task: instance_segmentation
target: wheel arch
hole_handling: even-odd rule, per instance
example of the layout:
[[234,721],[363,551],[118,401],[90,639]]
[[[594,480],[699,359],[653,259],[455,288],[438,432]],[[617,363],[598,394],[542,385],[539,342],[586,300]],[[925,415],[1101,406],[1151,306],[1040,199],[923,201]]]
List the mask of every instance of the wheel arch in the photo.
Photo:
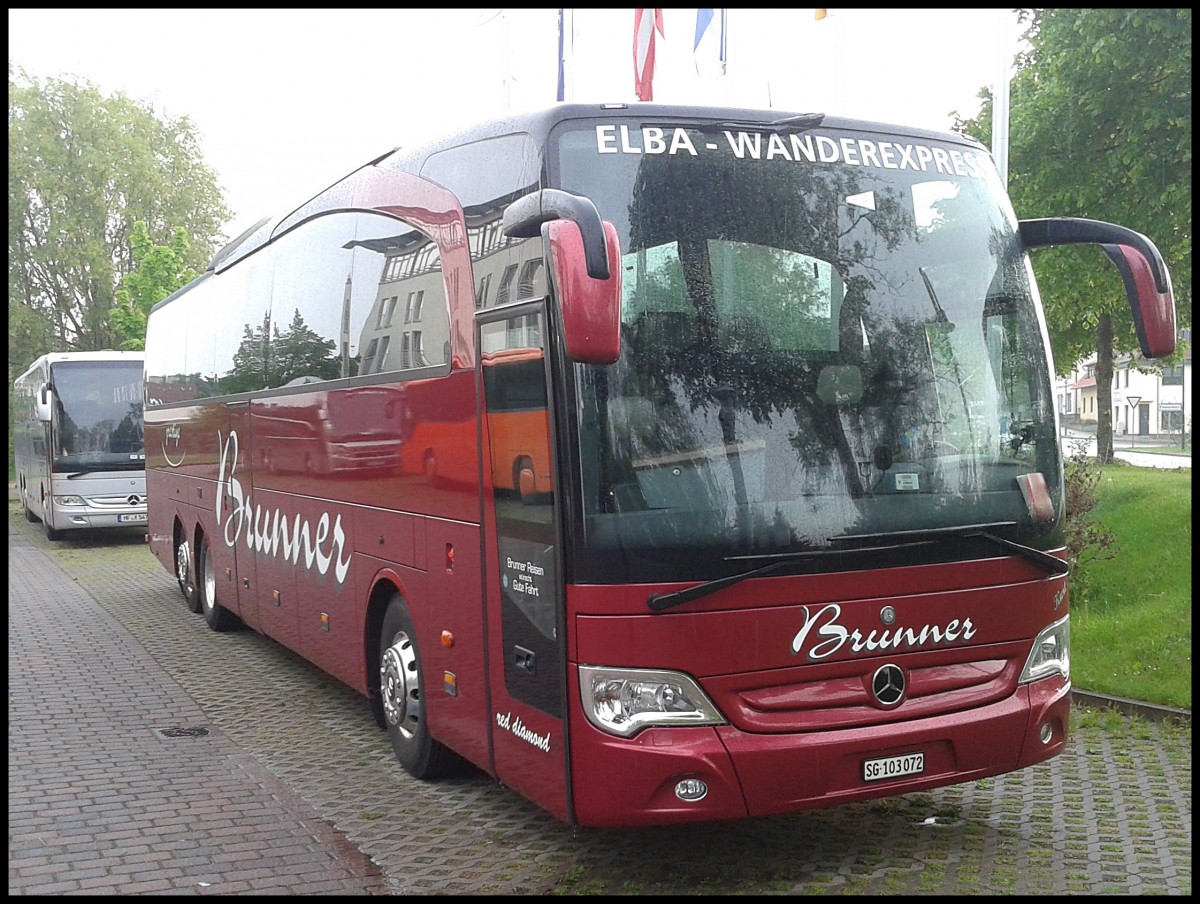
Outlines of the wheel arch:
[[407,605],[409,598],[400,575],[390,568],[382,568],[373,578],[367,601],[364,622],[364,650],[363,663],[366,671],[364,685],[367,689],[370,708],[380,728],[384,728],[380,687],[379,667],[382,639],[382,624],[390,602],[394,595],[399,594]]
[[177,552],[181,541],[185,541],[190,543],[189,549],[194,555],[195,545],[180,515],[176,512],[173,517],[172,559]]

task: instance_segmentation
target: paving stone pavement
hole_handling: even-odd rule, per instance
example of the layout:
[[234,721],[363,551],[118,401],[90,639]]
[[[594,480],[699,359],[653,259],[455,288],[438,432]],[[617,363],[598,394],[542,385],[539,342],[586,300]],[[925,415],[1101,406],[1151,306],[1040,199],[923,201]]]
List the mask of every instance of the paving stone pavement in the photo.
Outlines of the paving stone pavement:
[[663,829],[589,830],[566,827],[487,776],[475,774],[437,783],[416,782],[402,772],[361,698],[275,643],[248,630],[216,634],[184,606],[175,584],[136,535],[70,537],[53,545],[9,503],[9,894],[1191,894],[1191,720],[1146,721],[1118,711],[1076,708],[1068,750],[1055,760],[1014,774],[903,797],[772,819]]
[[152,656],[68,574],[27,543],[10,537],[9,596],[9,894],[287,893],[386,893],[386,884],[377,866],[280,779],[219,730],[193,729],[211,723],[197,703],[157,665]]

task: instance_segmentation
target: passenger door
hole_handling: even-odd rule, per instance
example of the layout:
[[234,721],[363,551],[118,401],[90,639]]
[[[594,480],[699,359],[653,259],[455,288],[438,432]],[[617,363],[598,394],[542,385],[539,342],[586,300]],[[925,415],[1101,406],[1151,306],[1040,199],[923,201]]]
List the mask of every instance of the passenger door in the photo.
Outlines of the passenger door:
[[555,462],[546,348],[546,314],[544,302],[533,302],[498,313],[479,313],[478,332],[483,392],[482,414],[488,650],[492,706],[492,729],[496,777],[565,820],[570,820],[567,789],[566,724],[566,647],[559,528],[559,496],[554,490]]

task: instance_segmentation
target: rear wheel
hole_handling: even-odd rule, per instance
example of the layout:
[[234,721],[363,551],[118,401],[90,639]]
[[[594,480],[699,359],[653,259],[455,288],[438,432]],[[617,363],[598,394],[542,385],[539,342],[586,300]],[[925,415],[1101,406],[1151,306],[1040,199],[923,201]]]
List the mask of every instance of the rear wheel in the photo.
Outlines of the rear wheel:
[[198,564],[198,573],[200,577],[199,588],[202,611],[206,622],[211,629],[218,632],[225,632],[235,627],[238,619],[218,602],[216,590],[216,572],[207,535],[200,539],[200,550]]
[[196,613],[201,612],[201,605],[199,588],[196,579],[193,558],[191,554],[191,545],[185,537],[180,537],[177,542],[176,551],[176,574],[181,593],[189,611]]
[[27,522],[34,523],[39,520],[29,507],[28,504],[28,494],[26,489],[22,487],[21,494],[22,507],[24,517]]
[[382,624],[380,663],[380,692],[385,725],[395,756],[405,770],[418,779],[433,779],[452,774],[460,761],[454,753],[431,737],[426,720],[421,665],[412,621],[402,597],[397,592],[390,601]]

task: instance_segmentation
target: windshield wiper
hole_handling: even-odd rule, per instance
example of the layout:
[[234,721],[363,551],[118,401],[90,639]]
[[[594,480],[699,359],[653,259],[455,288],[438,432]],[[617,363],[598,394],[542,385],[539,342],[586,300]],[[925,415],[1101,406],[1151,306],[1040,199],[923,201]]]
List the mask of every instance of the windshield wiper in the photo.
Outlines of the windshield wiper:
[[978,531],[962,535],[966,537],[981,536],[1005,548],[1016,555],[1044,568],[1052,576],[1067,575],[1070,567],[1066,561],[1044,552],[1003,538],[986,531]]
[[994,531],[998,528],[1011,528],[1016,526],[1016,522],[996,522],[945,528],[935,528],[884,534],[858,535],[845,535],[833,538],[831,542],[839,541],[874,540],[890,537],[940,539],[965,539],[980,537],[1002,547],[1012,553],[1043,568],[1052,576],[1069,574],[1069,566],[1067,562],[1050,554],[999,536]]
[[[845,535],[831,538],[830,543],[875,542],[869,546],[848,546],[841,548],[778,555],[773,561],[755,569],[698,584],[680,591],[651,594],[646,601],[650,611],[659,612],[701,598],[750,578],[765,576],[826,556],[843,557],[867,553],[892,552],[901,549],[932,545],[940,540],[982,538],[1044,569],[1052,576],[1067,575],[1070,569],[1067,562],[1047,553],[1004,538],[992,532],[996,528],[1016,527],[1015,522],[993,523],[865,535]],[[900,541],[879,544],[880,540]],[[765,558],[757,556],[741,558]]]
[[[844,558],[848,555],[894,550],[904,548],[931,545],[933,540],[919,541],[849,549],[832,549],[783,554],[769,557],[775,559],[767,564],[751,570],[698,584],[682,590],[668,593],[653,593],[646,599],[649,610],[657,612],[704,597],[747,579],[772,574],[798,564],[803,564],[822,557],[833,556]],[[739,558],[765,558],[760,556]]]

